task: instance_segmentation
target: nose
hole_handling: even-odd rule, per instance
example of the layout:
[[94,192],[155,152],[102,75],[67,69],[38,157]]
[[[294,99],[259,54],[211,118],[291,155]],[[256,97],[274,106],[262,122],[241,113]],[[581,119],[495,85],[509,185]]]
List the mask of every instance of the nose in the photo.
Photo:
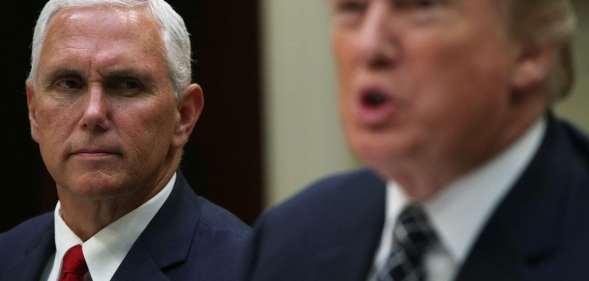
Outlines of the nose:
[[110,120],[110,108],[108,97],[100,85],[89,86],[89,90],[84,109],[83,115],[81,120],[81,124],[82,128],[90,131],[97,132],[107,131],[111,127]]
[[361,60],[364,65],[371,70],[379,70],[391,68],[395,64],[399,54],[399,38],[394,26],[392,13],[390,7],[384,6],[387,1],[375,1],[375,4],[367,12],[366,18],[360,30],[360,35],[357,42]]

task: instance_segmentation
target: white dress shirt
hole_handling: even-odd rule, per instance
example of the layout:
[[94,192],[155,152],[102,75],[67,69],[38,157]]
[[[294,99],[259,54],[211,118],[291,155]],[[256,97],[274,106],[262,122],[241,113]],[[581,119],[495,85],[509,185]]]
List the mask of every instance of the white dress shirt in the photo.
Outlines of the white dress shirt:
[[142,205],[105,227],[89,239],[84,242],[69,228],[60,216],[60,203],[58,202],[54,212],[54,220],[56,253],[50,259],[42,276],[41,281],[58,281],[61,269],[63,257],[68,249],[81,243],[86,263],[88,267],[90,276],[93,281],[109,281],[112,277],[128,253],[130,249],[140,235],[162,206],[169,196],[173,188],[176,178],[175,173],[165,187],[152,198]]
[[[453,280],[458,270],[465,260],[472,246],[491,214],[526,168],[532,159],[539,147],[546,130],[546,121],[543,119],[536,122],[520,139],[499,155],[479,168],[445,187],[442,192],[421,204],[441,242],[426,254],[424,264],[427,274],[426,281],[448,281]],[[407,197],[396,182],[388,182],[387,190],[385,222],[383,228],[380,245],[376,252],[372,270],[369,275],[368,281],[372,279],[375,272],[383,266],[391,252],[392,246],[393,229],[400,213],[409,202]]]

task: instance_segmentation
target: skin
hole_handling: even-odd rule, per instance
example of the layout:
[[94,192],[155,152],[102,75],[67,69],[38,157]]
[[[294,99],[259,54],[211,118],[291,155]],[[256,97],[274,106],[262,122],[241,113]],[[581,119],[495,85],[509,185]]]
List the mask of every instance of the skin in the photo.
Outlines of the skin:
[[202,90],[198,85],[192,84],[183,90],[179,99],[174,96],[174,88],[170,78],[158,25],[144,8],[127,9],[97,6],[65,9],[57,13],[50,21],[47,38],[42,48],[38,73],[36,81],[26,81],[27,99],[32,136],[39,145],[42,157],[56,184],[58,196],[61,203],[61,216],[69,227],[84,241],[112,222],[136,208],[159,192],[173,175],[180,161],[183,145],[187,142],[204,105]]
[[[471,171],[501,152],[525,132],[543,113],[547,105],[544,83],[553,60],[554,47],[535,45],[513,37],[509,31],[505,1],[493,0],[330,0],[332,19],[332,36],[333,48],[338,67],[340,112],[350,145],[359,157],[385,178],[397,181],[411,199],[418,201],[427,200],[456,179]],[[389,94],[392,100],[389,112],[375,119],[364,118],[357,108],[360,94],[365,88],[376,88]]]

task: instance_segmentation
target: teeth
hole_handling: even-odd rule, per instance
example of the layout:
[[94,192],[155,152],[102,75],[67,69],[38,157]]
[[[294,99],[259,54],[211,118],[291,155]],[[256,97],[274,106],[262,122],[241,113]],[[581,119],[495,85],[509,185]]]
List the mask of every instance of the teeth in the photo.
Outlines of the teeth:
[[372,107],[377,107],[387,102],[389,98],[388,97],[388,96],[378,92],[369,92],[362,97],[362,102],[365,106]]

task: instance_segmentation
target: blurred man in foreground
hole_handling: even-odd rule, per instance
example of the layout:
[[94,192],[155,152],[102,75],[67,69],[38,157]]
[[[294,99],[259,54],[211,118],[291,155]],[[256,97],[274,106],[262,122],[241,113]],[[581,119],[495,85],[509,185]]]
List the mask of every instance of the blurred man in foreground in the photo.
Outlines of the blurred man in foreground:
[[246,279],[258,281],[297,280],[440,280],[583,280],[587,278],[585,260],[589,242],[589,141],[572,126],[556,118],[549,108],[562,96],[569,92],[573,78],[570,46],[576,22],[568,0],[425,0],[328,0],[332,15],[332,37],[335,56],[338,64],[340,109],[350,146],[370,168],[321,180],[289,201],[271,210],[258,221],[251,245]]
[[45,6],[37,22],[33,40],[31,73],[26,82],[27,99],[32,137],[39,145],[43,160],[56,184],[59,202],[54,212],[30,220],[0,236],[0,280],[60,281],[85,280],[103,281],[112,280],[236,280],[237,264],[235,252],[242,248],[249,228],[227,211],[194,194],[178,169],[183,149],[198,119],[204,104],[202,90],[197,84],[191,84],[191,50],[189,36],[182,18],[163,0],[51,0]]

